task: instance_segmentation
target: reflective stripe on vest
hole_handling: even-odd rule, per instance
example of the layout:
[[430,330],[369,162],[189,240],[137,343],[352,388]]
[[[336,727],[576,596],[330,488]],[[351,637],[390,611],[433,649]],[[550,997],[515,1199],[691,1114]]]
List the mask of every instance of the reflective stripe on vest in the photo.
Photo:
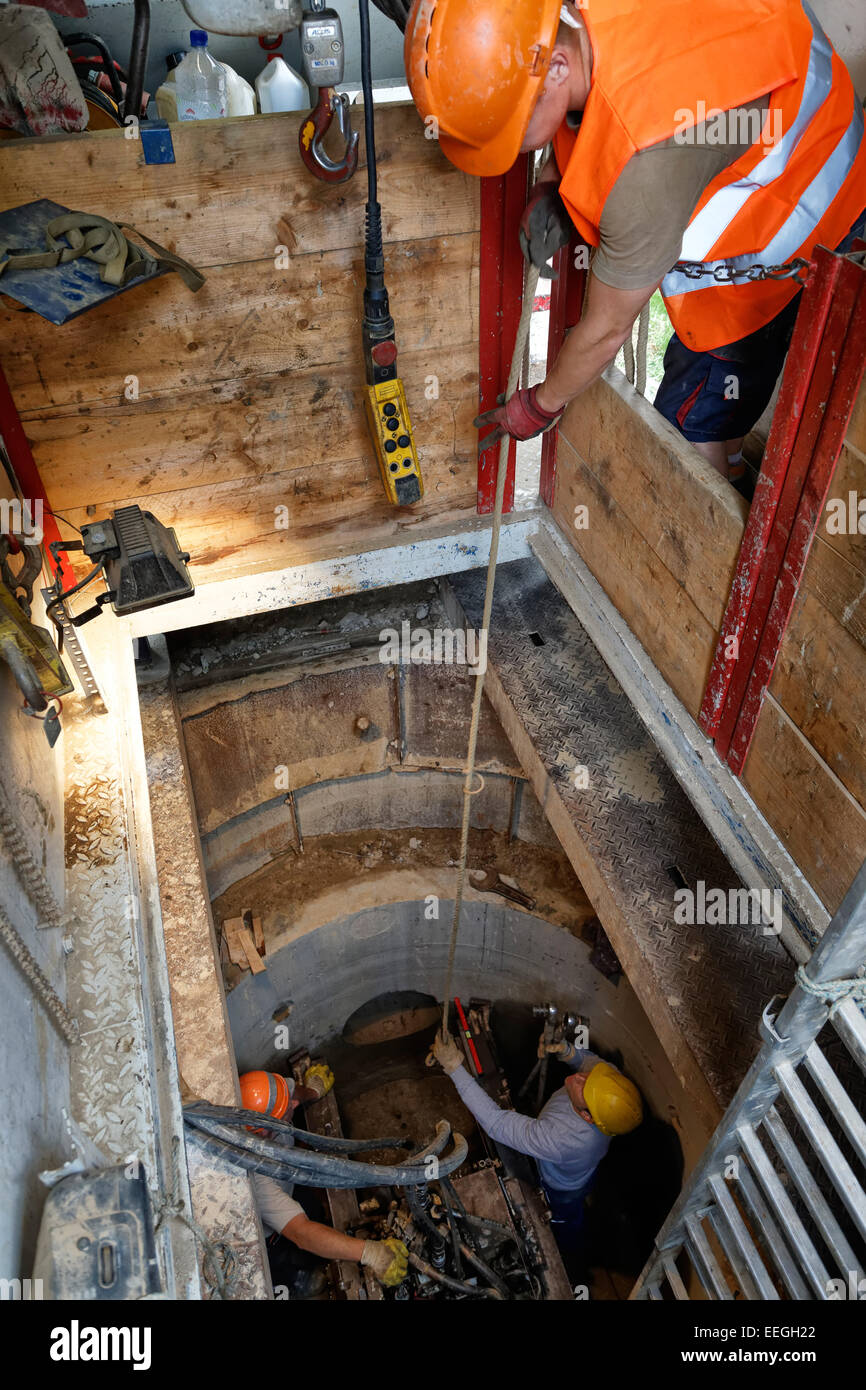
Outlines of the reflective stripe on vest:
[[[727,265],[744,270],[760,256],[761,264],[780,264],[791,260],[812,235],[854,165],[864,135],[864,116],[855,94],[851,123],[814,179],[803,192],[798,203],[776,234],[751,254],[707,261],[708,254],[733,220],[759,189],[767,189],[787,168],[800,139],[826,99],[832,86],[833,50],[807,3],[803,5],[814,31],[808,70],[797,117],[780,141],[764,156],[748,175],[721,188],[695,216],[685,232],[681,254],[683,260],[705,262],[709,270]],[[661,283],[664,297],[693,293],[697,289],[706,288],[707,280],[691,279],[681,272],[671,271]]]

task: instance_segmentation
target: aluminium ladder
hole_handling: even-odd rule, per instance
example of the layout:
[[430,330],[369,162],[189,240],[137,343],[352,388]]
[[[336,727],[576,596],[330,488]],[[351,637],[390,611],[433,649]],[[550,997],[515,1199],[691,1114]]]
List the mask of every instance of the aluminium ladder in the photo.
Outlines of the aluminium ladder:
[[[774,1000],[765,1009],[761,1025],[764,1044],[657,1238],[653,1251],[631,1294],[632,1299],[659,1301],[705,1297],[712,1300],[840,1299],[866,1297],[866,1192],[866,1127],[863,1098],[866,1093],[866,866],[865,862],[780,1011],[773,1017]],[[856,1104],[816,1041],[827,1022],[845,1046],[857,1086]],[[797,1123],[791,1127],[779,1112],[781,1103]]]

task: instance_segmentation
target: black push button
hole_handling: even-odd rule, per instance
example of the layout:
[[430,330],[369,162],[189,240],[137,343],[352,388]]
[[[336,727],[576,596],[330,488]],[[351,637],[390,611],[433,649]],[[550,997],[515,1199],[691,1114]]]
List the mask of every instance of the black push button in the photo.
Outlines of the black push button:
[[389,438],[384,441],[384,448],[386,452],[393,453],[397,447],[396,441],[392,438]]
[[395,460],[390,465],[390,471],[397,472],[399,468],[399,462]]
[[397,442],[401,448],[409,448],[411,442],[408,435],[403,434],[398,437]]
[[388,402],[383,407],[383,413],[388,416],[394,416],[397,412],[397,406],[392,402]]
[[396,419],[390,418],[385,421],[386,428],[390,431],[395,431],[400,428],[399,421]]

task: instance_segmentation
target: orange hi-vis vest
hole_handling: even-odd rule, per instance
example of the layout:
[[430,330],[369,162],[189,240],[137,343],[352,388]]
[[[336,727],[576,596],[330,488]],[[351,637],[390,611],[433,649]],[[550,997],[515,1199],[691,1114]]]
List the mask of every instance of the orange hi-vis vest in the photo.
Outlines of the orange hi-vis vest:
[[[554,152],[561,175],[560,194],[579,232],[590,245],[599,245],[602,210],[614,183],[633,153],[675,136],[686,142],[693,127],[706,120],[707,139],[714,116],[770,95],[762,133],[740,157],[712,181],[702,195],[684,235],[680,259],[743,269],[753,264],[778,265],[809,254],[818,243],[834,248],[841,242],[866,205],[866,144],[863,113],[848,72],[807,5],[798,0],[721,0],[582,0],[581,12],[593,50],[592,84],[578,130],[563,125],[554,136]],[[695,280],[672,268],[660,287],[679,338],[694,350],[707,351],[739,340],[771,321],[800,288],[796,279],[719,283],[709,275]]]

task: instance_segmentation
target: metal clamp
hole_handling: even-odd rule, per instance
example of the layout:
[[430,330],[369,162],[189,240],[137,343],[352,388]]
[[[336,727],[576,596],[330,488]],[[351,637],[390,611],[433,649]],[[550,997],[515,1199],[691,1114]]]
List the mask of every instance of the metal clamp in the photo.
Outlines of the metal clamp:
[[[352,130],[349,115],[349,98],[346,93],[338,94],[333,87],[321,87],[316,105],[304,121],[299,132],[299,148],[301,157],[308,170],[318,178],[329,183],[343,182],[351,178],[357,168],[359,135]],[[330,129],[335,113],[346,148],[342,159],[335,161],[324,150],[322,142]]]

